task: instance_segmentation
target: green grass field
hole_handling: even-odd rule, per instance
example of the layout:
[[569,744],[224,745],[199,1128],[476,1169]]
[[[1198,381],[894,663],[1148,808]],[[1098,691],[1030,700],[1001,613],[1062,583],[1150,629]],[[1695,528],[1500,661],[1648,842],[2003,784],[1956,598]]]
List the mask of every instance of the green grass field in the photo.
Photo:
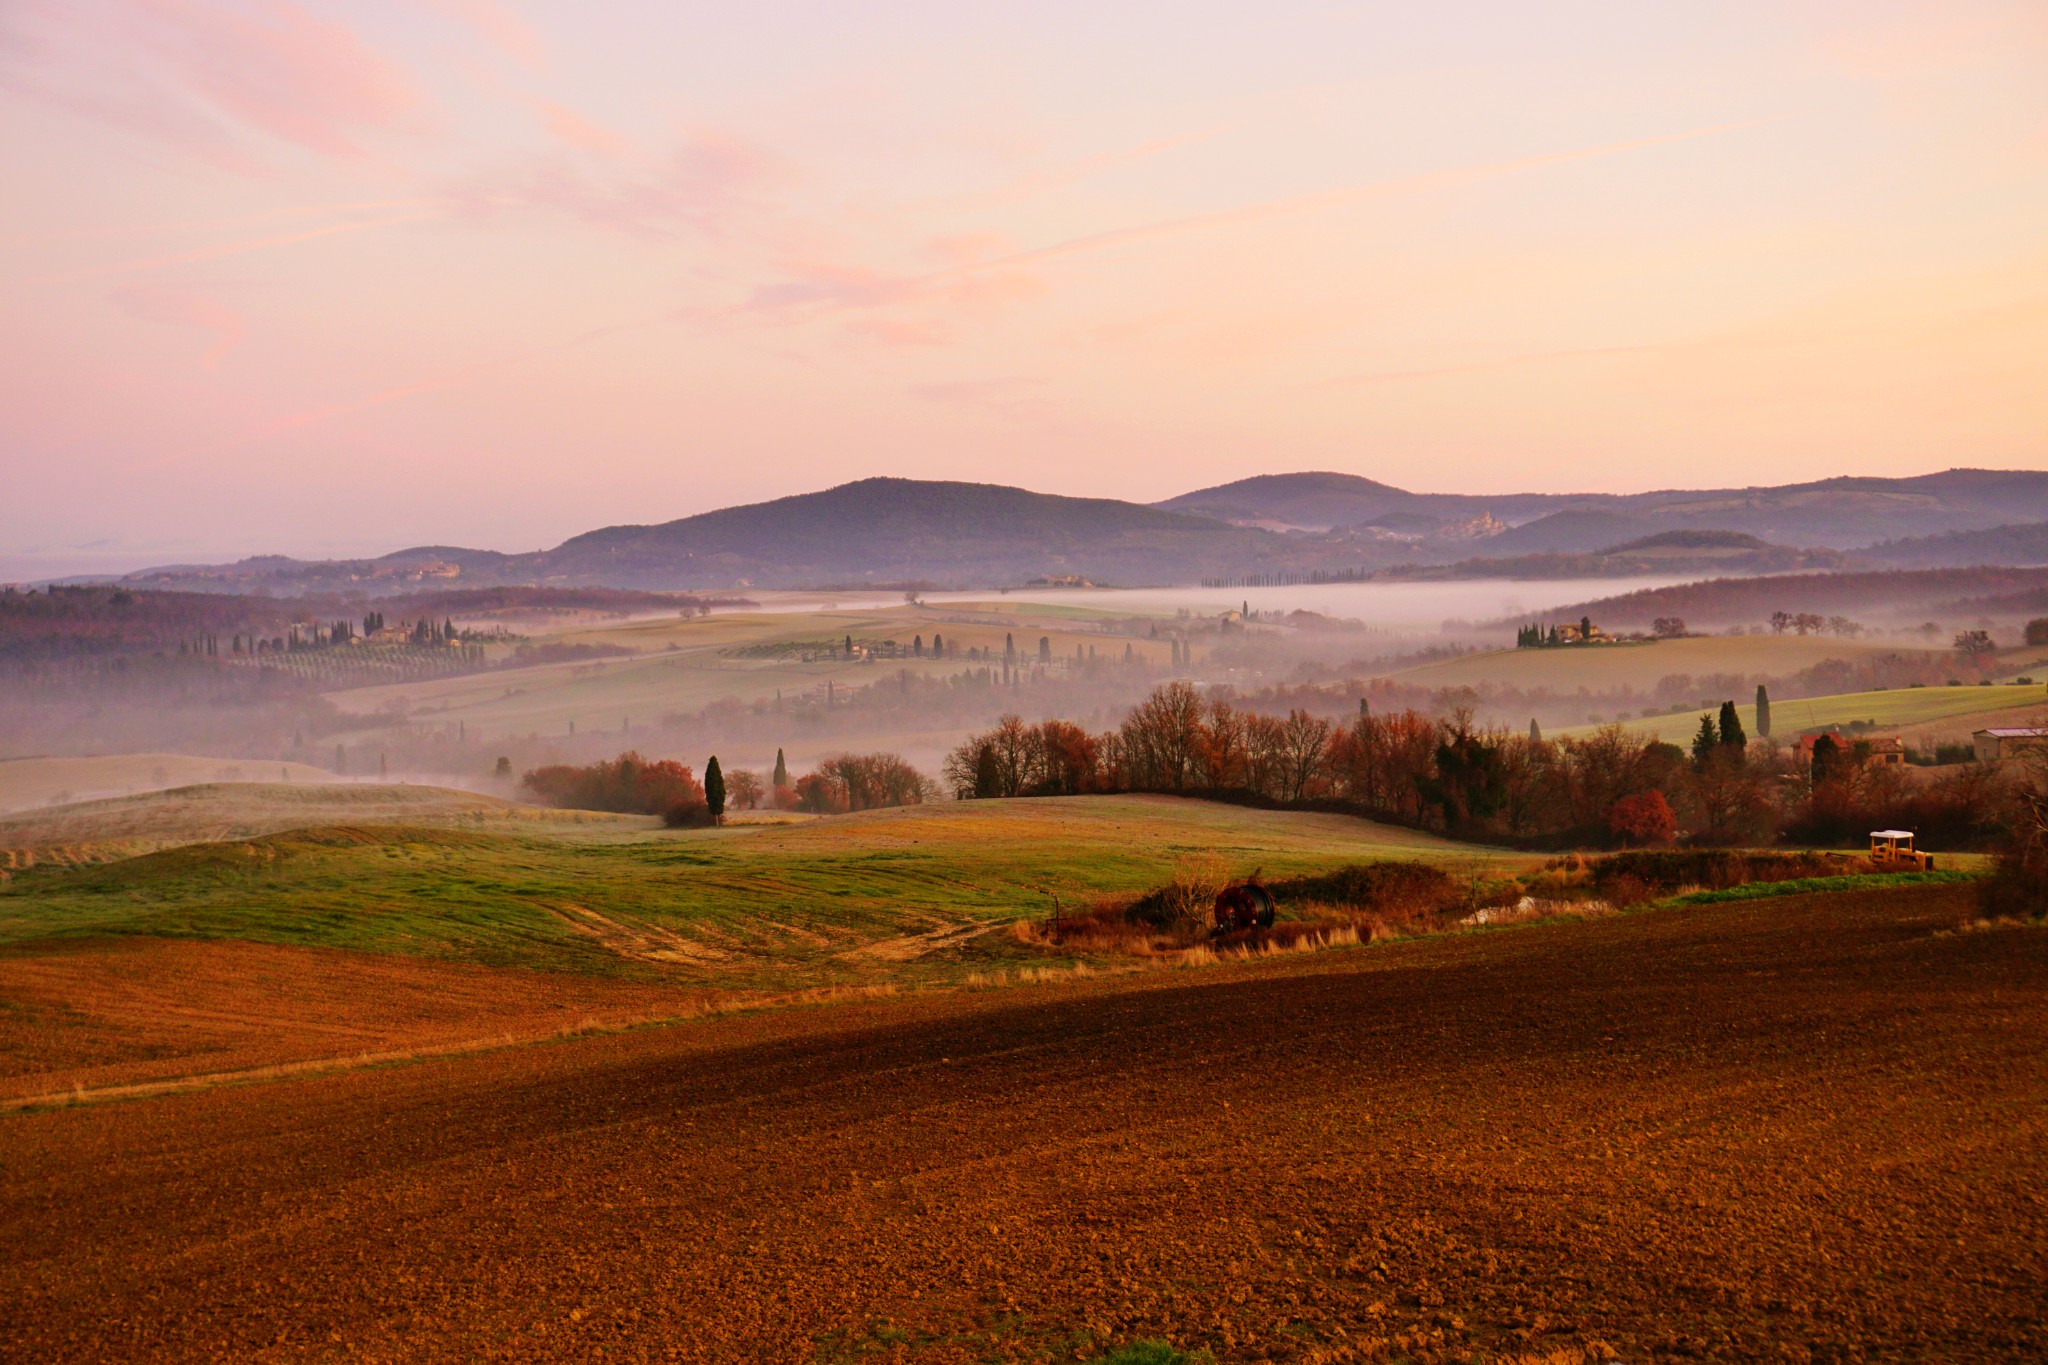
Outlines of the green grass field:
[[1480,686],[1486,684],[1567,692],[1629,688],[1649,692],[1664,678],[1676,675],[1703,677],[1716,674],[1787,676],[1829,659],[1854,660],[1872,655],[1929,653],[1896,643],[1787,635],[1783,636],[1713,636],[1574,648],[1497,650],[1429,663],[1387,675],[1397,682],[1420,687]]
[[1195,801],[1133,796],[931,805],[851,816],[690,832],[597,830],[514,831],[499,823],[334,825],[171,849],[100,866],[32,869],[0,886],[0,945],[111,934],[252,939],[575,971],[653,975],[755,988],[944,976],[968,961],[999,959],[1016,946],[1000,929],[1011,920],[1048,913],[1056,894],[1067,907],[1159,884],[1182,861],[1201,858],[1227,874],[1292,875],[1375,858],[1421,858],[1466,870],[1520,870],[1535,860],[1339,816],[1257,811]]
[[[1772,699],[1772,736],[1788,742],[1802,731],[1871,720],[1883,731],[1917,737],[1927,732],[1964,739],[1971,730],[1993,724],[2021,724],[2034,714],[2048,714],[2048,687],[2008,685],[1905,688],[1801,698]],[[1702,709],[1689,706],[1682,711],[1621,722],[1630,730],[1681,745],[1688,743],[1697,730]],[[1758,736],[1753,698],[1739,701],[1737,708],[1747,734]],[[1585,726],[1560,733],[1583,734],[1595,727]]]

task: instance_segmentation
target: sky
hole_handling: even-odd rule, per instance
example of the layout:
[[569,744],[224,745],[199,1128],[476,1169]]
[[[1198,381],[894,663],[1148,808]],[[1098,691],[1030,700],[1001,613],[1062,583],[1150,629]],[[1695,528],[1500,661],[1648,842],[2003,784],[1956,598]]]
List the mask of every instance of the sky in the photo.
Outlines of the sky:
[[663,520],[885,473],[1148,501],[1258,473],[1335,469],[1422,491],[1633,491],[1983,467],[2048,469],[2048,7],[2035,0],[1639,3],[1219,3],[605,0],[3,0],[0,37],[0,579],[271,553],[352,556],[429,543],[534,550],[599,525]]

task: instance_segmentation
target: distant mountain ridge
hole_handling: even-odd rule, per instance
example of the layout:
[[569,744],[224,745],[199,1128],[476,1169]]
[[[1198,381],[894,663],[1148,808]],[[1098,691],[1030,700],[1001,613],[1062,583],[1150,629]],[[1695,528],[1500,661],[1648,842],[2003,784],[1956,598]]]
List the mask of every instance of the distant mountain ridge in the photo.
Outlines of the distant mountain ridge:
[[1554,577],[1598,560],[1611,573],[1648,555],[1683,573],[1709,558],[1750,573],[1831,567],[1845,550],[1856,563],[2039,562],[2048,552],[2048,526],[2014,525],[2015,520],[2048,523],[2048,472],[1954,470],[1906,479],[1844,478],[1780,487],[1631,494],[1422,494],[1353,475],[1325,472],[1260,476],[1146,505],[977,483],[878,478],[653,524],[605,526],[531,554],[424,545],[365,560],[309,561],[268,554],[227,565],[179,565],[141,571],[120,580],[140,586],[204,591],[383,594],[504,585],[676,590],[913,584],[981,588],[1052,578],[1144,585],[1378,573],[1451,565],[1460,577],[1489,572]]
[[1177,496],[1154,505],[1235,522],[1280,524],[1314,532],[1354,527],[1397,513],[1452,523],[1487,513],[1515,525],[1497,541],[1502,554],[1589,552],[1622,541],[1680,529],[1739,531],[1782,544],[1854,549],[1899,537],[1903,528],[1922,535],[1981,530],[2017,522],[2048,521],[2048,472],[1955,469],[1904,478],[1850,476],[1786,486],[1711,490],[1669,490],[1637,494],[1414,494],[1364,477],[1324,472],[1260,476]]

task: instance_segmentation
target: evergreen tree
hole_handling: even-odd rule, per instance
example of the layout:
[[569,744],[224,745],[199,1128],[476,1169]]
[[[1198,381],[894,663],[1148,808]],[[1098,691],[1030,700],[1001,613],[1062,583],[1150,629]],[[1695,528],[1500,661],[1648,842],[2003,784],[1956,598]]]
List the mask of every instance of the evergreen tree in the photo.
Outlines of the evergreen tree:
[[1719,738],[1712,715],[1703,713],[1701,717],[1700,726],[1692,742],[1692,754],[1696,766],[1703,768],[1711,757],[1719,743]]
[[851,659],[853,649],[850,634],[847,634],[844,639],[844,654],[847,659]]
[[1529,738],[1532,743],[1542,743],[1542,738],[1540,728],[1536,719],[1532,717],[1529,729]]
[[1756,689],[1755,708],[1755,722],[1760,736],[1768,738],[1771,733],[1771,725],[1770,702],[1765,685],[1759,684]]
[[944,648],[942,635],[935,633],[932,647],[933,653],[933,657],[936,659],[944,657]]
[[714,823],[722,822],[726,799],[726,788],[718,758],[714,755],[708,759],[704,773],[703,788],[707,805]]
[[1362,695],[1359,699],[1359,715],[1361,719],[1369,717],[1370,713],[1369,708],[1369,700]]
[[913,657],[923,658],[924,648],[921,633],[914,636],[913,647]]
[[1747,748],[1747,738],[1734,703],[1730,700],[1722,703],[1719,715],[1719,742],[1724,746],[1738,753]]
[[1016,654],[1013,635],[1006,632],[1005,640],[1004,661],[1006,669],[1015,664]]
[[1038,646],[1039,663],[1048,665],[1051,661],[1051,650],[1049,637],[1042,636]]

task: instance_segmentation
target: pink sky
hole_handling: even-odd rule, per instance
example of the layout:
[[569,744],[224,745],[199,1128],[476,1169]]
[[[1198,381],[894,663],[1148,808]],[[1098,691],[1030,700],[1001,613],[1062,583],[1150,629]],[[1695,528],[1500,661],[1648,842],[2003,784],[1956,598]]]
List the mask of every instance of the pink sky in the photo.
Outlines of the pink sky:
[[1335,468],[1422,490],[1633,490],[2048,462],[2048,7],[2013,3],[1407,4],[694,4],[396,0],[12,0],[0,9],[0,475],[0,578],[262,553],[367,554],[428,542],[528,550],[605,523],[660,520],[886,472],[1149,500],[1254,473]]

